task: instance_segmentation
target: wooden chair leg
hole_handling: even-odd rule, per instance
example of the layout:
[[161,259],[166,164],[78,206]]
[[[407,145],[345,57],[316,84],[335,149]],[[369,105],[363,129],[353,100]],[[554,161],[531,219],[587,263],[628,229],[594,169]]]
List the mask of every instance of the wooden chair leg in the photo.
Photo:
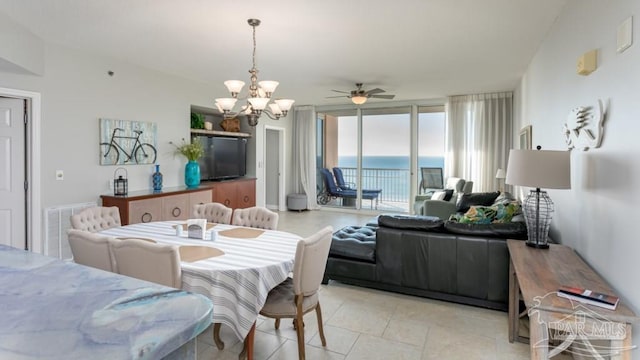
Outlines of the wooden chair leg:
[[316,312],[318,324],[318,329],[321,340],[322,346],[326,346],[326,340],[324,334],[323,328],[323,324],[321,310],[320,303],[318,302],[316,306]]
[[299,358],[299,360],[305,360],[305,349],[304,332],[304,328],[302,319],[303,315],[301,311],[299,311],[295,319],[296,323],[296,330],[298,346]]
[[254,322],[251,328],[244,341],[243,348],[242,352],[238,356],[238,360],[253,360],[254,345],[255,331],[256,323]]
[[213,334],[213,339],[215,344],[218,349],[219,350],[223,350],[225,345],[223,341],[221,340],[220,335],[221,323],[214,323]]
[[279,329],[280,323],[280,318],[276,318],[275,321],[275,329]]

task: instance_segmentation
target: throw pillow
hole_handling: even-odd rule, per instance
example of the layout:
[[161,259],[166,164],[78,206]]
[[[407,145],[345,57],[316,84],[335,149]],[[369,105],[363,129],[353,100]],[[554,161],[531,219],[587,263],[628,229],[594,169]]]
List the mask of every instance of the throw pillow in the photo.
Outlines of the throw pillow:
[[471,206],[469,210],[465,214],[459,218],[459,223],[487,224],[490,224],[495,218],[497,213],[496,209],[490,206]]
[[446,196],[446,192],[444,191],[435,191],[432,196],[431,199],[432,200],[444,200],[445,196]]
[[453,196],[454,192],[454,190],[452,189],[447,189],[443,191],[445,192],[444,202],[445,201],[450,201]]
[[486,192],[484,193],[473,193],[463,194],[458,201],[456,211],[459,212],[467,212],[471,206],[491,206],[494,202],[496,198],[500,195],[500,192]]
[[520,213],[521,206],[518,201],[513,201],[506,204],[499,204],[491,206],[496,209],[496,216],[492,223],[507,223],[511,222],[514,216]]

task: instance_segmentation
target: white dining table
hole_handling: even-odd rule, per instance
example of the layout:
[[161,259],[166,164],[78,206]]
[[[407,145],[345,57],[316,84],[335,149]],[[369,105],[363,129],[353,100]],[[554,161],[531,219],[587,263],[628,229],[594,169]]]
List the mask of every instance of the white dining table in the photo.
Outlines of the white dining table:
[[205,239],[209,239],[212,231],[219,232],[214,241],[189,238],[185,230],[179,237],[174,226],[186,223],[183,221],[164,221],[160,222],[140,223],[100,231],[100,234],[116,237],[129,238],[147,238],[163,244],[209,246],[224,251],[223,255],[192,262],[181,261],[182,277],[182,289],[206,296],[213,301],[213,323],[224,324],[230,327],[239,339],[246,339],[248,334],[255,331],[255,323],[270,290],[285,280],[292,271],[297,244],[301,237],[291,233],[272,230],[254,229],[264,231],[256,237],[250,238],[231,237],[220,234],[221,231],[239,228],[238,226],[218,224],[206,232]]

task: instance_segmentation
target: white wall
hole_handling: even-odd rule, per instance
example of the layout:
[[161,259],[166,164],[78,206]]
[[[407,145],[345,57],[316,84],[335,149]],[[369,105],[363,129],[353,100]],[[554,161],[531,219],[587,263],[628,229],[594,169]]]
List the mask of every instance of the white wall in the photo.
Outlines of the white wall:
[[[158,161],[164,176],[165,187],[183,185],[184,158],[173,156],[170,141],[178,141],[189,136],[189,121],[190,105],[204,103],[210,96],[206,86],[108,59],[89,55],[47,43],[45,50],[45,73],[42,77],[11,74],[2,74],[1,86],[38,92],[42,93],[42,151],[41,155],[42,171],[42,207],[94,200],[101,194],[112,192],[108,185],[116,166],[99,166],[99,132],[98,119],[102,117],[130,120],[156,122],[158,126]],[[153,165],[125,166],[128,173],[130,191],[149,189]],[[64,170],[64,181],[56,181],[54,175],[57,169]],[[107,73],[110,69],[116,73],[111,77]]]
[[[601,148],[587,151],[574,150],[572,154],[572,190],[549,191],[555,203],[556,213],[553,220],[554,231],[561,242],[572,247],[609,282],[636,313],[640,313],[640,288],[637,284],[637,275],[640,271],[640,239],[638,235],[637,216],[640,197],[640,162],[637,157],[640,153],[640,122],[638,107],[640,100],[640,0],[603,1],[599,0],[571,0],[567,5],[532,61],[516,92],[519,109],[516,113],[520,123],[515,126],[516,130],[527,124],[533,124],[533,145],[540,145],[545,149],[566,149],[561,129],[570,110],[579,105],[597,105],[597,99],[609,100],[609,114],[605,127],[605,136]],[[634,44],[622,54],[616,53],[616,33],[618,24],[634,14]],[[576,75],[576,63],[579,56],[592,49],[598,49],[598,69],[589,76]],[[640,344],[640,333],[636,329],[633,344]]]

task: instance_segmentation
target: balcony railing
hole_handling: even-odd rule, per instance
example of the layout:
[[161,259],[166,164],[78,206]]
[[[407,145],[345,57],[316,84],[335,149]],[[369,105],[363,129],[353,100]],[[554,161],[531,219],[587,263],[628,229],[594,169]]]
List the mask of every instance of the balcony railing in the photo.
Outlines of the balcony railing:
[[[382,189],[380,197],[380,202],[409,203],[410,179],[410,173],[408,169],[402,169],[362,168],[362,189]],[[357,168],[341,167],[346,183],[356,183]]]

